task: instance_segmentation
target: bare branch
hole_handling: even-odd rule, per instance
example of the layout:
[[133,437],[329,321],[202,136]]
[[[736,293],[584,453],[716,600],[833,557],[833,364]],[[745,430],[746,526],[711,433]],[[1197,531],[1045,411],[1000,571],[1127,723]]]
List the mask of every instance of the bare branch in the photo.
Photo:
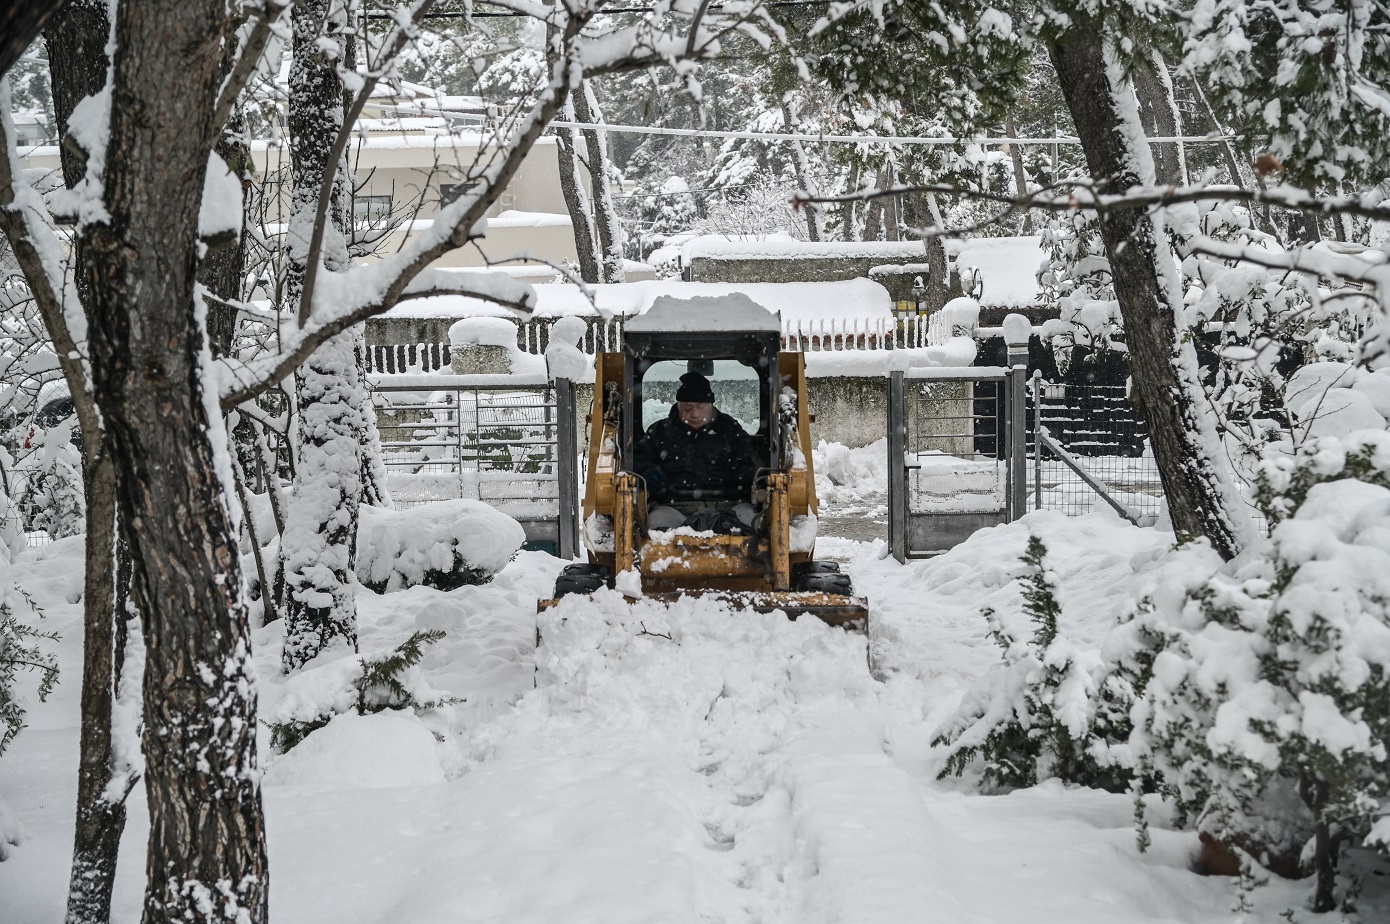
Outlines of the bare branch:
[[[277,354],[274,359],[263,364],[237,366],[224,360],[221,366],[231,379],[222,389],[221,408],[228,411],[253,398],[282,380],[307,360],[322,343],[354,325],[383,312],[407,297],[406,293],[398,293],[389,302],[373,301],[319,324],[300,329],[286,342],[284,351]],[[440,284],[410,288],[409,296],[442,295],[461,295],[491,302],[523,312],[532,311],[535,293],[515,301],[487,288],[471,289],[465,285],[448,286]]]
[[[351,108],[346,114],[328,157],[320,187],[313,230],[306,257],[305,271],[298,316],[299,326],[303,327],[308,323],[330,208],[335,177],[339,164],[345,153],[353,130],[383,72],[379,69],[368,68],[361,87],[354,98]],[[385,44],[377,59],[378,66],[383,61],[389,62],[397,56],[410,40],[409,30],[403,25],[398,25]],[[434,0],[418,0],[409,15],[412,24],[434,5]]]
[[0,228],[8,239],[42,317],[70,391],[81,427],[94,441],[101,430],[100,417],[93,398],[88,371],[66,319],[66,299],[75,297],[66,284],[65,272],[54,256],[61,248],[47,209],[36,191],[23,180],[11,114],[11,94],[8,80],[0,78],[0,179]]
[[[238,58],[221,89],[214,116],[214,125],[226,126],[236,100],[251,78],[271,36],[273,21],[284,11],[284,5],[276,0],[265,0],[265,9],[254,11],[255,22],[245,43],[239,51]],[[273,4],[280,7],[273,16],[270,9]]]

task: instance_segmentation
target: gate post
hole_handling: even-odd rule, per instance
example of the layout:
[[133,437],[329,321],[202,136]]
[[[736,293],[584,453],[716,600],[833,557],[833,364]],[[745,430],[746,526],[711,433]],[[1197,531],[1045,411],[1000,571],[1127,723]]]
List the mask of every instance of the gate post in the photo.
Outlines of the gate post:
[[558,456],[556,469],[558,486],[558,517],[557,524],[559,557],[563,560],[572,560],[580,555],[577,462],[577,443],[575,397],[573,382],[565,378],[556,378],[553,383],[556,402],[557,435],[556,450]]
[[1007,412],[1008,434],[1008,518],[1010,522],[1023,516],[1027,511],[1027,470],[1026,437],[1027,415],[1026,383],[1027,371],[1025,366],[1015,365],[1008,372],[1006,383],[1008,391]]
[[905,562],[907,555],[908,504],[907,491],[907,472],[905,456],[907,443],[907,404],[904,372],[899,370],[890,372],[888,387],[887,418],[887,449],[889,536],[889,548],[892,555],[901,563]]

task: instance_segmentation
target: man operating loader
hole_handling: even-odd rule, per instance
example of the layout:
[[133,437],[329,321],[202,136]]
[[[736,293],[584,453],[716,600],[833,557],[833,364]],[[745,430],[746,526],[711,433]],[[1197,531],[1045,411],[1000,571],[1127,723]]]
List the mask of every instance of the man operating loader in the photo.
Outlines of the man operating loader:
[[756,510],[748,501],[757,465],[750,436],[733,416],[720,413],[714,406],[714,392],[708,379],[695,371],[681,375],[675,402],[668,416],[653,423],[635,447],[635,469],[645,481],[650,506],[647,513],[648,530],[668,530],[683,526],[726,534],[752,532]]

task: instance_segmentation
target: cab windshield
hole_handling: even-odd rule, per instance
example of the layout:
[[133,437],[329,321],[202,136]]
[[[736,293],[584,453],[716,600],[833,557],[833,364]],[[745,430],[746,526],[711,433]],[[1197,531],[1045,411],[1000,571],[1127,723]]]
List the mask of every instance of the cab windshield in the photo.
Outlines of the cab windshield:
[[[715,405],[719,412],[735,417],[748,433],[756,433],[760,428],[760,381],[756,370],[735,360],[722,359],[700,363],[698,368],[710,381],[715,397]],[[684,360],[663,360],[652,364],[642,376],[642,399],[640,430],[644,430],[656,421],[667,417],[676,399],[680,376],[691,370],[692,364]]]

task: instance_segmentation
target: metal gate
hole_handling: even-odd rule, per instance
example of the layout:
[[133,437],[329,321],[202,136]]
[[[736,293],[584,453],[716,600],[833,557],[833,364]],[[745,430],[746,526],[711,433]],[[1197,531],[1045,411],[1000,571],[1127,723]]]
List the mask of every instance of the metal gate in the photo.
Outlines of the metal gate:
[[889,548],[898,561],[945,552],[978,529],[1012,521],[1027,512],[1026,370],[1021,367],[924,368],[891,373],[889,380],[888,423]]
[[387,475],[387,487],[396,506],[410,506],[436,500],[459,498],[481,500],[517,520],[526,531],[528,547],[544,549],[567,559],[578,556],[578,453],[573,384],[564,379],[549,381],[539,376],[456,375],[394,375],[377,377],[371,386]]

